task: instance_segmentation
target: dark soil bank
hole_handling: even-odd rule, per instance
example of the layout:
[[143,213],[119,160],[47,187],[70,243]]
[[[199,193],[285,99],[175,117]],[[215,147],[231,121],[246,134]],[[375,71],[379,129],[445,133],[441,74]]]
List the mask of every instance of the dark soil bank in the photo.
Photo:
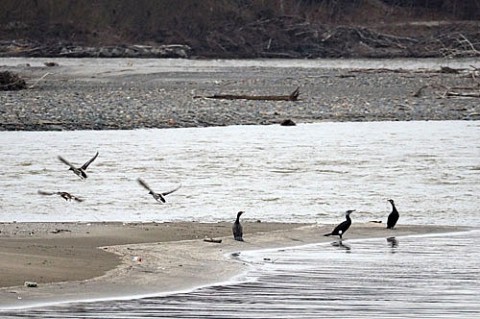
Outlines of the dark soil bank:
[[0,15],[0,56],[73,57],[139,57],[224,58],[270,58],[407,57],[445,57],[478,56],[480,49],[480,0],[446,0],[424,1],[398,0],[265,0],[261,1],[213,0],[192,1],[188,0],[117,0],[79,1],[61,0],[38,1],[24,0],[2,0]]

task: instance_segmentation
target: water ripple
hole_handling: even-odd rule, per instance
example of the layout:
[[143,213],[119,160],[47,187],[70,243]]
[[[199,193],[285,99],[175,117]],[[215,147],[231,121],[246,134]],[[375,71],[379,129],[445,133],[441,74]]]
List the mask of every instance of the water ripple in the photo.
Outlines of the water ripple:
[[[239,210],[254,212],[250,218],[268,221],[336,223],[344,210],[354,208],[363,212],[354,218],[359,222],[386,218],[390,209],[385,199],[394,198],[401,213],[401,222],[418,224],[443,223],[457,225],[480,226],[480,213],[477,208],[480,201],[479,148],[480,126],[464,121],[424,122],[328,123],[298,125],[289,129],[279,126],[240,126],[209,128],[120,131],[28,132],[0,132],[1,171],[0,196],[2,203],[2,221],[92,221],[101,216],[107,220],[136,221],[147,220],[168,221],[189,218],[204,221],[223,221]],[[181,183],[184,187],[169,196],[170,212],[159,217],[158,207],[135,181],[140,176],[160,192]],[[89,179],[83,182],[56,159],[60,154],[78,164],[98,150],[101,155],[88,169]],[[54,197],[43,197],[35,194],[38,189],[49,191],[69,191],[87,200],[80,205],[72,204],[69,214],[63,214],[61,199]],[[101,205],[106,197],[109,205]]]
[[234,284],[201,288],[188,293],[126,301],[115,301],[65,305],[53,307],[14,311],[1,313],[3,318],[197,318],[364,318],[477,318],[480,311],[478,300],[480,293],[480,252],[476,248],[480,243],[480,230],[458,235],[440,235],[424,237],[404,237],[395,239],[396,245],[391,245],[393,238],[337,242],[286,249],[244,252],[238,257],[252,266],[244,282]]

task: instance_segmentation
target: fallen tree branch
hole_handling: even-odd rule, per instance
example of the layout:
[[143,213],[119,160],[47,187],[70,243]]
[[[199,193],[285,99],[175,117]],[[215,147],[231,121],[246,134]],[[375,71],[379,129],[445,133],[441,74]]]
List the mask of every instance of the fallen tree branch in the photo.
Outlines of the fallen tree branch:
[[413,97],[419,97],[423,94],[422,93],[425,88],[430,87],[430,85],[424,85],[420,87],[413,95]]
[[426,88],[430,88],[438,90],[442,90],[447,91],[451,89],[443,85],[435,84],[427,84],[422,86],[413,94],[411,95],[414,97],[421,97],[423,93],[423,92]]
[[480,98],[480,91],[479,93],[471,92],[457,92],[447,91],[445,94],[445,96],[450,97],[467,97],[476,98]]
[[216,94],[212,96],[194,96],[194,98],[200,98],[219,99],[234,100],[239,99],[250,100],[254,100],[277,101],[297,101],[300,93],[298,88],[293,91],[290,95],[269,95],[265,96],[245,95],[222,94]]
[[205,242],[216,243],[221,243],[222,241],[222,239],[206,238],[204,240]]
[[34,88],[37,84],[47,76],[53,73],[48,72],[46,73],[34,83],[30,86],[29,85],[29,89],[30,89]]

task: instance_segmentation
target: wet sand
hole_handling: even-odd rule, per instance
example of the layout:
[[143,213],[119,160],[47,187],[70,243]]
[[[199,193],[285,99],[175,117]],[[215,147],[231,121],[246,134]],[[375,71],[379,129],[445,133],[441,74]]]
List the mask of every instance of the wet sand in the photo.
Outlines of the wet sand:
[[[43,304],[52,304],[60,302],[128,298],[186,290],[210,284],[229,281],[248,267],[229,257],[230,253],[248,250],[292,246],[333,241],[337,238],[323,236],[335,225],[315,225],[276,223],[244,222],[245,242],[234,241],[231,235],[231,223],[217,223],[207,224],[191,222],[173,223],[139,223],[133,224],[111,223],[16,223],[0,224],[0,267],[2,274],[0,281],[0,308],[19,308]],[[384,224],[369,223],[365,224],[354,224],[345,236],[345,240],[363,238],[415,235],[461,231],[466,228],[441,226],[399,226],[394,230],[386,230]],[[39,285],[35,288],[23,287],[24,281],[34,281]],[[222,239],[221,243],[205,242],[204,238]]]

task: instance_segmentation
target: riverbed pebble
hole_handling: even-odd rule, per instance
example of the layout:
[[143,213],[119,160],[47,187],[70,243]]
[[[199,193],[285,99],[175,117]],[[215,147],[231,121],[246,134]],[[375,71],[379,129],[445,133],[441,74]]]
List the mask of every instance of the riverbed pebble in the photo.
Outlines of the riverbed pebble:
[[[14,67],[0,67],[0,71],[10,70],[16,72],[26,79],[30,89],[0,92],[0,130],[88,130],[219,126],[232,125],[262,125],[279,124],[288,118],[296,124],[323,121],[399,121],[422,120],[479,120],[480,107],[479,98],[447,98],[444,92],[451,87],[467,87],[476,85],[467,73],[455,74],[440,73],[436,70],[417,72],[363,72],[355,70],[255,67],[217,67],[215,71],[203,70],[152,73],[146,74],[132,72],[124,74],[120,68],[117,72],[102,72],[101,66],[91,66],[91,72],[77,74],[62,66],[61,61],[53,73],[39,80],[46,72],[50,72],[52,68],[21,65]],[[300,86],[299,101],[225,100],[193,97],[218,94],[287,95]],[[413,94],[423,86],[427,86],[418,98]]]

